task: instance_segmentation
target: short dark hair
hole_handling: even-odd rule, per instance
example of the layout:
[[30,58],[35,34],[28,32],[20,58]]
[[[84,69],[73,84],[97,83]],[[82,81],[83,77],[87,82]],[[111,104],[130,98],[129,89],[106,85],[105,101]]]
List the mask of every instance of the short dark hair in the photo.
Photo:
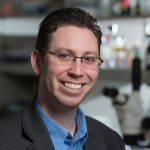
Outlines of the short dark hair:
[[69,25],[74,25],[79,27],[83,27],[87,28],[93,32],[98,42],[98,47],[100,47],[101,42],[101,38],[102,34],[100,28],[97,24],[97,22],[96,18],[95,18],[85,11],[81,9],[77,8],[61,8],[63,9],[59,9],[52,12],[47,15],[40,24],[36,42],[36,49],[40,50],[41,49],[47,49],[48,47],[48,43],[50,42],[51,38],[51,34],[56,31],[59,27]]

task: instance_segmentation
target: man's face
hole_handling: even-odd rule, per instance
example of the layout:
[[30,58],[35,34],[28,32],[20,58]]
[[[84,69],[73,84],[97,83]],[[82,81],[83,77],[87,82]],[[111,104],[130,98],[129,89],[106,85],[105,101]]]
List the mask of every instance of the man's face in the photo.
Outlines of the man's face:
[[[40,77],[39,92],[44,98],[47,102],[47,103],[51,103],[51,101],[53,101],[53,105],[57,104],[62,105],[66,107],[77,107],[90,91],[94,85],[98,77],[99,69],[98,67],[94,69],[89,69],[85,68],[82,64],[81,59],[77,58],[73,63],[73,64],[66,66],[62,64],[57,64],[54,55],[52,55],[46,54],[43,61],[41,62],[40,69]],[[75,55],[75,56],[82,57],[88,54],[89,55],[93,56],[98,57],[98,45],[97,40],[93,33],[88,29],[74,26],[62,26],[64,27],[60,27],[53,33],[52,38],[52,40],[49,45],[49,50],[54,52],[61,51],[68,51]]]

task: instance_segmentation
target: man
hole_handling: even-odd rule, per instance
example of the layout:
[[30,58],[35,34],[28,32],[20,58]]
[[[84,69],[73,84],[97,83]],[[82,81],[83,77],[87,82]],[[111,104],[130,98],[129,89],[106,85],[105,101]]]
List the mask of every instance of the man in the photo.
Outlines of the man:
[[101,41],[101,37],[102,35],[100,29],[96,24],[96,20],[90,15],[81,9],[75,8],[68,8],[57,10],[47,15],[45,19],[41,22],[36,44],[36,49],[32,51],[31,58],[32,66],[35,72],[39,77],[39,86],[37,94],[33,102],[34,103],[23,110],[23,111],[8,117],[0,121],[0,149],[3,150],[124,150],[124,143],[117,133],[113,131],[101,123],[89,117],[85,116],[81,109],[79,107],[80,104],[91,90],[96,83],[99,73],[99,67],[103,61],[99,56],[99,52]]

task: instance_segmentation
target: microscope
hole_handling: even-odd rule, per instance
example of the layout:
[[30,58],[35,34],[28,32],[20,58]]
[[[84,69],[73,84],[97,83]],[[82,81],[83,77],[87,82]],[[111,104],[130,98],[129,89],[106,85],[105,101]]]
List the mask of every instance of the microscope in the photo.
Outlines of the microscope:
[[134,146],[139,146],[139,141],[143,140],[143,135],[141,127],[142,119],[143,121],[144,115],[143,108],[140,99],[140,95],[141,77],[141,62],[140,58],[136,56],[133,60],[132,65],[131,71],[131,75],[132,91],[130,95],[120,93],[118,89],[114,87],[105,87],[102,92],[104,95],[109,97],[113,100],[113,104],[116,109],[120,123],[121,125],[124,138],[126,144]]

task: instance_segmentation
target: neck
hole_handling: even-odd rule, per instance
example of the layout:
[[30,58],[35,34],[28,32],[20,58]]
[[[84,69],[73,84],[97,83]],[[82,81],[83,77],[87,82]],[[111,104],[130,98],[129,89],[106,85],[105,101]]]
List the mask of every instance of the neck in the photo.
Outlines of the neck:
[[39,101],[43,109],[48,115],[48,116],[54,120],[59,124],[68,130],[72,136],[73,136],[76,130],[76,120],[75,122],[77,108],[66,108],[66,107],[61,105],[60,107],[57,106],[56,108],[54,105],[46,103],[46,101],[40,101],[40,97],[39,100]]
[[57,113],[49,111],[47,111],[45,110],[49,116],[50,117],[54,120],[59,124],[68,130],[72,136],[74,135],[76,128],[76,123],[75,119],[76,115],[76,112],[68,112],[70,111],[66,112],[60,112],[58,113],[57,111]]

